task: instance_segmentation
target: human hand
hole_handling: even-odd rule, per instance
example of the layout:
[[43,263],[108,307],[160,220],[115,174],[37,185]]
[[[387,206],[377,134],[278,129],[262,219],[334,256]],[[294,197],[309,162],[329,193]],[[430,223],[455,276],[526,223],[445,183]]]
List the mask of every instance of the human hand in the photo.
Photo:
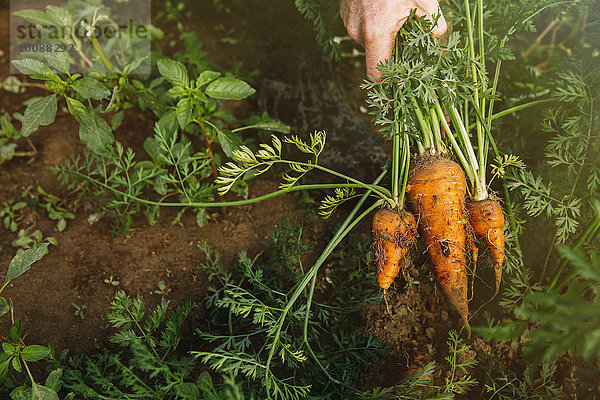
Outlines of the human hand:
[[436,20],[433,16],[439,14],[436,27],[432,31],[438,37],[444,34],[447,28],[446,22],[442,14],[437,0],[341,0],[340,13],[346,28],[350,37],[365,48],[367,74],[380,81],[380,73],[376,68],[378,63],[391,57],[396,35],[408,18],[412,9],[416,9],[416,17],[425,16],[431,20]]

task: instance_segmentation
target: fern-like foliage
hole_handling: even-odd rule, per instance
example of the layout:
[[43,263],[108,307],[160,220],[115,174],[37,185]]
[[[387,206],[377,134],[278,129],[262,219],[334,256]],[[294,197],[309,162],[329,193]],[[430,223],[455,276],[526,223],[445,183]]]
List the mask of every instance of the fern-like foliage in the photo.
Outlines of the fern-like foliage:
[[341,188],[335,188],[333,195],[327,195],[321,202],[319,206],[319,215],[325,219],[330,217],[337,207],[346,201],[351,199],[357,197],[356,193],[353,188],[339,187]]
[[340,59],[340,49],[339,44],[335,39],[336,35],[343,31],[343,29],[339,15],[339,3],[326,0],[295,0],[295,4],[300,13],[307,19],[312,21],[318,42],[325,51],[328,52],[330,57],[336,61]]
[[544,175],[551,178],[551,182],[526,170],[520,170],[508,176],[513,190],[517,190],[523,197],[523,206],[529,215],[536,216],[543,214],[554,221],[556,228],[556,243],[566,243],[572,234],[576,232],[583,222],[589,222],[593,215],[587,204],[599,196],[600,170],[600,162],[597,156],[600,151],[600,120],[598,116],[600,100],[600,73],[590,60],[572,60],[561,66],[557,74],[554,97],[557,105],[547,110],[543,129],[551,135],[546,148],[546,168]]
[[[242,179],[248,174],[260,175],[266,172],[276,164],[285,164],[289,170],[283,176],[283,181],[279,187],[283,190],[288,189],[296,185],[303,176],[314,168],[325,145],[326,135],[322,130],[311,133],[309,143],[296,136],[285,137],[281,140],[273,134],[271,145],[262,142],[258,151],[254,152],[244,144],[232,152],[233,162],[229,162],[219,168],[219,176],[214,182],[221,186],[217,189],[221,195],[228,193],[236,182]],[[300,162],[288,159],[282,158],[282,143],[292,144],[300,152],[311,155],[312,159],[305,162]]]
[[[307,337],[313,353],[307,348],[303,338],[304,321],[307,315],[306,303],[294,306],[287,315],[277,343],[277,352],[267,369],[267,360],[280,316],[289,299],[289,290],[302,279],[302,255],[308,251],[299,226],[285,220],[276,227],[265,255],[252,259],[245,253],[240,253],[239,263],[226,270],[221,266],[216,255],[205,248],[209,261],[201,268],[206,269],[215,284],[206,300],[206,306],[211,316],[210,329],[198,330],[198,334],[211,349],[192,353],[219,373],[230,374],[243,381],[261,398],[285,399],[316,398],[348,398],[351,392],[349,386],[360,370],[384,351],[382,344],[373,337],[361,337],[347,321],[348,315],[364,306],[380,301],[375,286],[364,278],[369,272],[366,256],[369,242],[355,238],[341,245],[339,251],[331,256],[333,262],[338,263],[339,271],[327,277],[322,288],[323,294],[312,300],[311,315],[307,327]],[[339,383],[330,381],[321,368]]]
[[195,366],[194,358],[188,355],[178,355],[176,351],[180,340],[180,332],[184,321],[194,307],[190,304],[179,307],[168,315],[168,302],[164,300],[151,312],[147,312],[141,297],[131,298],[123,292],[117,292],[111,304],[112,312],[109,316],[110,324],[119,331],[110,337],[110,341],[122,349],[116,352],[105,350],[98,354],[90,356],[84,355],[75,356],[64,370],[63,377],[64,386],[86,399],[126,399],[131,398],[158,399],[193,398],[184,396],[185,393],[192,393],[200,390],[190,379]]
[[[191,142],[183,135],[178,137],[177,130],[160,121],[155,126],[155,136],[147,139],[144,146],[152,161],[138,161],[134,151],[116,142],[100,154],[85,150],[82,156],[71,157],[64,165],[53,168],[60,181],[69,188],[82,187],[81,196],[91,195],[98,199],[101,212],[111,215],[115,218],[113,233],[126,231],[131,227],[132,216],[140,212],[144,203],[140,200],[145,189],[152,188],[160,198],[159,203],[170,197],[178,197],[182,207],[193,202],[205,202],[213,200],[213,185],[205,181],[211,172],[209,155],[206,149],[196,153],[192,153]],[[146,206],[146,214],[151,225],[157,221],[159,213],[159,205]],[[204,210],[195,208],[194,213],[204,215]]]

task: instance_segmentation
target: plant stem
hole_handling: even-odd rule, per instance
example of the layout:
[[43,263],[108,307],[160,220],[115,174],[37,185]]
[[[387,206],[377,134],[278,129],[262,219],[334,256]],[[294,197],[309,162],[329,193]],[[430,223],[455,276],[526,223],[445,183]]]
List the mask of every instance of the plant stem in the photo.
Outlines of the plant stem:
[[[200,121],[199,124],[203,133],[211,162],[211,166],[215,180],[218,176],[218,173],[215,160],[210,141],[207,134],[206,130],[204,126],[204,123]],[[197,108],[198,115],[200,116],[200,110]]]
[[[507,115],[513,114],[519,111],[532,107],[548,103],[554,102],[554,99],[544,99],[540,100],[537,100],[526,103],[520,105],[514,106],[500,112],[494,114],[488,113],[488,124],[487,128],[491,130],[491,121],[498,119]],[[473,129],[475,127],[475,123],[469,126],[469,129]],[[493,103],[493,100],[489,101]]]
[[126,192],[116,189],[109,185],[86,175],[75,171],[69,171],[68,173],[87,181],[93,184],[106,189],[114,193],[142,204],[169,207],[190,207],[199,208],[222,207],[228,207],[246,205],[255,203],[288,193],[301,190],[315,190],[336,188],[340,187],[357,188],[366,188],[373,191],[387,191],[387,189],[376,185],[354,184],[320,184],[300,185],[289,188],[276,191],[265,195],[250,199],[226,202],[201,202],[179,203],[167,203],[149,200],[134,196]]
[[398,125],[398,121],[397,118],[394,122],[394,131],[392,140],[393,144],[393,148],[391,162],[391,166],[392,170],[391,177],[392,198],[396,203],[399,195],[399,190],[398,186],[399,182],[399,156],[400,136]]
[[346,219],[344,223],[348,226],[344,230],[343,227],[338,230],[318,259],[315,263],[309,270],[293,292],[282,314],[279,318],[277,328],[273,337],[271,349],[267,358],[266,369],[269,370],[271,361],[275,353],[285,318],[293,305],[317,272],[320,267],[331,253],[341,241],[351,230],[358,222],[372,211],[384,203],[383,198],[376,202],[359,216],[351,222],[350,214]]
[[93,26],[90,31],[87,34],[88,37],[90,41],[100,57],[100,58],[105,66],[106,66],[108,70],[113,70],[114,68],[113,64],[111,62],[106,55],[104,51],[100,45],[94,33],[93,32]]
[[[571,249],[577,249],[583,244],[590,241],[590,239],[594,237],[596,233],[600,228],[600,217],[593,220],[585,231]],[[556,286],[558,279],[562,273],[568,262],[566,259],[563,259],[560,265],[557,269],[551,282],[549,285],[549,288],[554,288],[555,286],[560,289],[578,274],[576,272],[570,275],[562,282],[557,286]]]
[[452,147],[455,153],[463,167],[469,179],[472,183],[475,181],[476,177],[471,166],[465,157],[460,148],[454,137],[446,120],[446,117],[441,107],[440,103],[436,99],[435,105],[438,116],[446,132],[446,135],[449,139],[452,145]]
[[[311,286],[308,299],[307,300],[306,315],[304,323],[303,340],[310,354],[316,362],[317,364],[329,379],[337,383],[341,383],[338,380],[334,379],[322,365],[314,353],[308,341],[308,323],[310,315],[310,309],[316,281],[316,271],[319,267],[312,266],[308,273],[315,268],[315,272],[311,280]],[[345,231],[350,225],[352,220],[369,196],[371,191],[365,192],[357,203],[347,216],[332,239],[331,240],[330,244],[339,236],[341,231]],[[385,176],[386,172],[384,171],[373,181],[373,185],[377,185]],[[302,291],[306,285],[300,285],[295,291]],[[356,222],[363,218],[361,215],[356,221]],[[337,246],[337,242],[330,252]],[[329,248],[329,244],[325,251]]]

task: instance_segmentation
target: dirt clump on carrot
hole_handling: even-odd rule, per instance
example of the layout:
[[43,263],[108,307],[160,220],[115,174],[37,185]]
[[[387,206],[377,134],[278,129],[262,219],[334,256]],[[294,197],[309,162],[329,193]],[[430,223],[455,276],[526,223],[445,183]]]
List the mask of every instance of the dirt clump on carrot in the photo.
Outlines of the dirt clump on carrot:
[[[495,294],[497,294],[500,286],[502,274],[502,266],[504,259],[504,246],[505,244],[503,227],[504,223],[504,215],[501,205],[495,200],[489,199],[473,202],[466,203],[466,208],[469,214],[469,221],[475,235],[479,238],[483,239],[490,249],[495,273]],[[476,261],[476,252],[473,257]]]
[[468,306],[467,293],[468,281],[466,260],[467,218],[465,207],[465,198],[467,186],[463,170],[458,164],[444,157],[422,156],[411,170],[407,188],[409,203],[419,218],[419,224],[432,261],[435,266],[437,279],[443,291],[455,310],[459,313],[465,327],[470,331],[468,323]]
[[382,208],[374,214],[372,229],[377,268],[377,279],[380,287],[385,291],[389,288],[401,269],[400,261],[407,253],[414,243],[416,238],[417,226],[414,216],[410,212],[403,210],[400,211]]

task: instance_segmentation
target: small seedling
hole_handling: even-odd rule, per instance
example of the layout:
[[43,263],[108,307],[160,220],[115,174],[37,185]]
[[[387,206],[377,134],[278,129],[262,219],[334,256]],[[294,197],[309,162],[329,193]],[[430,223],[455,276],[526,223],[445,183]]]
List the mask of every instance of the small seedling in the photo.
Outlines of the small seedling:
[[0,209],[0,218],[2,219],[4,228],[12,232],[16,232],[18,228],[18,223],[24,217],[20,211],[28,205],[24,202],[14,202],[12,199],[3,203]]
[[113,277],[113,275],[109,275],[111,276],[107,279],[104,279],[104,283],[111,285],[115,287],[119,286],[120,282]]
[[82,305],[80,306],[75,303],[72,303],[72,306],[75,308],[74,315],[81,318],[82,320],[84,317],[85,310],[88,308],[84,305]]
[[44,238],[42,232],[39,230],[35,230],[32,234],[28,234],[23,228],[18,233],[18,238],[12,241],[11,244],[14,247],[18,247],[20,248],[17,253],[18,254],[24,250],[37,246],[45,242],[47,242],[57,247],[59,241],[54,237],[48,237]]
[[157,285],[158,286],[158,290],[156,290],[152,293],[157,294],[164,296],[168,295],[171,291],[171,288],[167,289],[164,281],[162,280],[160,280]]

